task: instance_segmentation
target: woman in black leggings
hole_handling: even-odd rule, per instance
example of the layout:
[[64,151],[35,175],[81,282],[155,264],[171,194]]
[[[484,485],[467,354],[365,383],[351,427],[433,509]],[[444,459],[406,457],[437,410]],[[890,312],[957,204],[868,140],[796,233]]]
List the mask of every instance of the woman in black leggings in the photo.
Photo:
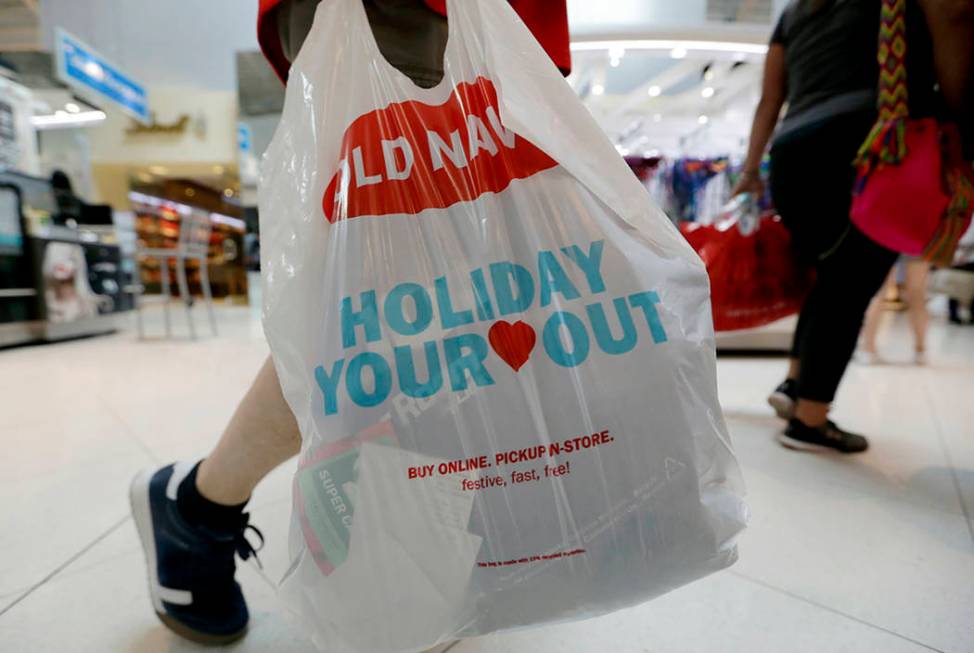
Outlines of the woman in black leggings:
[[[827,418],[830,405],[853,352],[868,304],[883,282],[897,255],[872,241],[853,226],[849,218],[855,174],[852,163],[876,118],[878,71],[876,56],[881,0],[791,0],[773,33],[766,61],[763,94],[755,116],[745,171],[734,193],[762,190],[758,169],[767,144],[775,134],[771,150],[771,190],[776,207],[791,232],[797,256],[817,269],[817,280],[802,309],[794,339],[788,377],[769,398],[769,402],[789,424],[778,440],[787,447],[806,450],[836,450],[849,454],[868,448],[865,437],[842,430]],[[974,20],[974,3],[970,0],[908,0],[907,31],[908,50],[907,61],[911,116],[970,116]],[[789,108],[780,126],[777,119],[786,100]],[[934,91],[939,76],[940,92]]]

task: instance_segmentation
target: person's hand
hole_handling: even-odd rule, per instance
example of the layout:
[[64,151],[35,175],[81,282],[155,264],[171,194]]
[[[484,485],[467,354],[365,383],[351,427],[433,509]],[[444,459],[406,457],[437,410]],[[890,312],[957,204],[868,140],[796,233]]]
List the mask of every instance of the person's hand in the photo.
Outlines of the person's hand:
[[762,196],[765,191],[765,185],[758,170],[744,170],[741,174],[731,193],[732,198],[745,193],[750,193],[758,197]]

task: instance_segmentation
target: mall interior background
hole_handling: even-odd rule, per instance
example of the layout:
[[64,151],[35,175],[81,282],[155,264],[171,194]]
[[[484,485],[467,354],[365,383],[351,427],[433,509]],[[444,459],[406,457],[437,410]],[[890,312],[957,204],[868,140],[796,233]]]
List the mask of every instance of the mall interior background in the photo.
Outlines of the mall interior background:
[[[285,90],[259,51],[255,31],[257,0],[84,0],[0,0],[0,296],[0,502],[0,651],[192,651],[154,623],[145,595],[140,556],[125,502],[127,480],[142,466],[201,456],[211,446],[267,351],[260,324],[259,225],[256,207],[259,161],[279,121]],[[753,516],[738,566],[639,608],[603,619],[459,644],[454,651],[974,651],[974,505],[974,343],[970,333],[946,324],[944,297],[932,297],[931,361],[926,367],[911,367],[906,317],[893,310],[884,315],[882,338],[894,365],[852,367],[837,412],[848,424],[877,435],[875,450],[854,461],[796,455],[773,444],[776,423],[763,397],[780,379],[794,317],[758,329],[720,333],[719,390],[749,487]],[[635,171],[653,169],[642,181],[676,222],[690,211],[709,220],[723,207],[746,149],[768,35],[786,0],[569,0],[573,71],[568,81]],[[284,614],[267,583],[286,570],[290,470],[281,468],[252,503],[254,517],[269,536],[264,573],[245,565],[240,573],[256,614],[253,633],[238,650],[305,651],[311,646]],[[59,56],[72,42],[125,78],[123,98],[110,98],[58,69]],[[56,197],[49,180],[56,169],[67,173],[79,203],[69,220],[55,219]],[[705,182],[683,199],[674,195],[670,173],[705,171]],[[184,265],[150,254],[197,239]],[[167,276],[171,300],[167,314],[160,303]],[[85,268],[88,283],[69,288]]]

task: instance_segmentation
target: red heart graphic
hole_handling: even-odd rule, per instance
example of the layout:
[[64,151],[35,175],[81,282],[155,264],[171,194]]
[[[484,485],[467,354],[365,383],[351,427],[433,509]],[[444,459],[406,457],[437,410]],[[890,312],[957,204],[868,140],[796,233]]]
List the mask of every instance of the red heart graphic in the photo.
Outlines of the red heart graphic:
[[492,325],[488,332],[489,342],[497,354],[513,369],[517,371],[526,363],[536,343],[536,334],[533,327],[522,321],[512,324],[502,320]]

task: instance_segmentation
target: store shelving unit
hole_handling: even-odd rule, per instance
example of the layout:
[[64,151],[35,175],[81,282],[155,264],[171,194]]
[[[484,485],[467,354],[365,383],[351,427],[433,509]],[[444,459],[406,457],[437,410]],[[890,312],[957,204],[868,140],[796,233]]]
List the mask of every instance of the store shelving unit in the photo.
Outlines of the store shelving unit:
[[[217,198],[219,194],[208,188],[186,181],[167,181],[163,186],[150,188],[140,187],[130,193],[138,246],[142,249],[176,249],[182,221],[194,213],[205,213],[209,217],[211,228],[207,257],[211,290],[214,297],[229,301],[246,303],[247,291],[247,277],[243,257],[243,241],[246,229],[244,221],[233,213],[239,213],[239,208],[227,205]],[[147,257],[137,261],[141,282],[147,294],[158,294],[162,292],[160,259]],[[186,261],[189,290],[193,296],[202,295],[199,261]],[[176,261],[169,258],[170,279],[176,279]],[[169,291],[175,296],[178,292],[174,283]]]

